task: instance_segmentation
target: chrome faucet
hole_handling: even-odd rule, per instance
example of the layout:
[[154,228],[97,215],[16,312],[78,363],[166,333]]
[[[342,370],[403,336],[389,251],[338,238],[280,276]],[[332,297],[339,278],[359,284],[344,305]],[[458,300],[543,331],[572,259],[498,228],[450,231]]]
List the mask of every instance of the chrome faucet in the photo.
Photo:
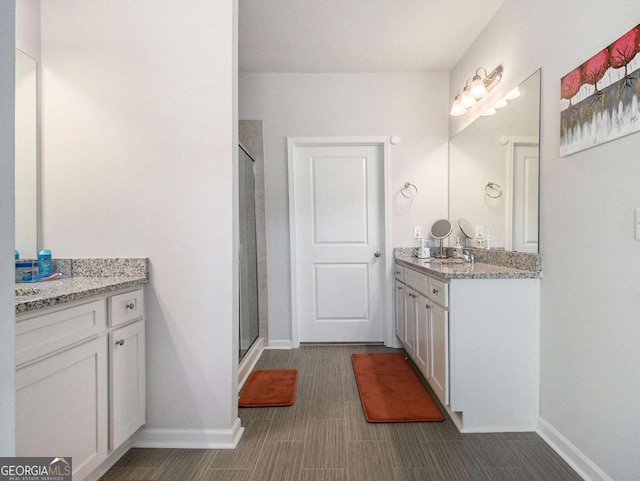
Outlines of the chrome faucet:
[[475,263],[475,258],[474,253],[468,250],[463,250],[462,254],[458,254],[454,257],[462,259],[466,262],[473,264]]

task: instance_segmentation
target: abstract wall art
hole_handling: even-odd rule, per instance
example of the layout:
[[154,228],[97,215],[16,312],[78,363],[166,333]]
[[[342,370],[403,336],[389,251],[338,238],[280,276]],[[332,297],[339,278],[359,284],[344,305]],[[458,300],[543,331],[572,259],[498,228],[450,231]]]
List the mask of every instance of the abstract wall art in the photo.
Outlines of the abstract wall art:
[[638,25],[570,72],[561,78],[561,122],[560,155],[565,156],[640,131],[640,107],[638,100],[640,93],[640,25]]

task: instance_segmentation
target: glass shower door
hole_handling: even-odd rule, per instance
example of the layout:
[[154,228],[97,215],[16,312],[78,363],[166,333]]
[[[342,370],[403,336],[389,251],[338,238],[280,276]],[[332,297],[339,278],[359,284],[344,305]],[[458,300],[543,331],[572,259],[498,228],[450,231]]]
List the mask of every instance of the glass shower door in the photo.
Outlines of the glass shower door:
[[256,222],[255,209],[255,186],[254,161],[240,145],[239,152],[239,216],[240,294],[239,359],[242,359],[258,336],[258,287],[257,264]]

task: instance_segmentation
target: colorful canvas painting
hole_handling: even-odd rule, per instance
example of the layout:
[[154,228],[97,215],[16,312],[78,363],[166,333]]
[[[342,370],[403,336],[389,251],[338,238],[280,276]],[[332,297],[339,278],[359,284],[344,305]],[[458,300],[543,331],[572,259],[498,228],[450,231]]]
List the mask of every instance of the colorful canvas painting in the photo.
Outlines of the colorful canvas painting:
[[640,113],[638,100],[640,88],[640,24],[622,36],[561,79],[561,124],[560,155],[565,156],[624,136],[640,130]]

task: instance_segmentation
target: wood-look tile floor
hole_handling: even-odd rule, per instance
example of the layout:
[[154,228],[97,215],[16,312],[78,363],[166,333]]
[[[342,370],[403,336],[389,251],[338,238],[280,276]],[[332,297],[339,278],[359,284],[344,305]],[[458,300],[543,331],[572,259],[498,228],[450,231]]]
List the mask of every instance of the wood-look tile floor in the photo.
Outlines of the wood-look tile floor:
[[353,373],[350,356],[357,352],[389,352],[393,350],[378,346],[325,346],[305,345],[295,350],[266,350],[255,369],[299,369],[299,377],[296,400],[294,406],[274,408],[243,408],[238,411],[245,431],[236,450],[131,449],[100,479],[178,481],[580,481],[580,477],[535,433],[460,434],[450,420],[434,423],[369,424],[364,418]]

